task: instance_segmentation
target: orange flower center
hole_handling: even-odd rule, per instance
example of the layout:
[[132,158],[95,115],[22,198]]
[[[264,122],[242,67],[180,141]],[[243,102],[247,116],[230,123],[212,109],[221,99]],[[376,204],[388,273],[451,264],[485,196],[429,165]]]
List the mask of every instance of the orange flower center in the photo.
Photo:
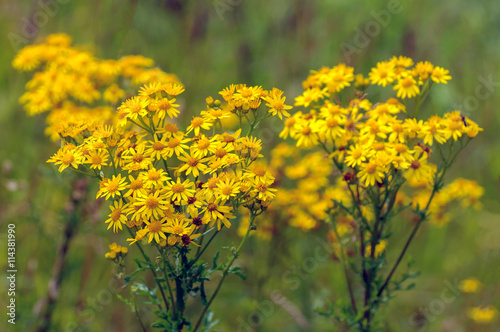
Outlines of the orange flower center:
[[375,173],[376,169],[376,164],[372,163],[369,163],[366,168],[366,172],[369,174],[371,174]]
[[71,153],[66,153],[62,160],[65,165],[69,165],[73,162],[75,158],[73,154]]
[[204,120],[203,119],[199,117],[195,117],[191,122],[191,126],[194,128],[196,128],[200,126],[204,123]]
[[161,176],[159,172],[157,171],[150,171],[148,174],[148,179],[152,181],[157,181]]
[[222,148],[220,149],[215,152],[215,156],[218,158],[223,158],[227,153],[228,152],[224,149]]
[[221,189],[222,194],[225,195],[229,195],[231,194],[233,189],[231,188],[233,187],[227,186],[223,187]]
[[147,207],[152,210],[158,208],[159,204],[158,198],[151,196],[147,198],[146,197],[145,203],[146,207]]
[[151,233],[155,233],[160,232],[162,227],[162,223],[160,221],[154,220],[148,225],[148,228]]
[[199,162],[199,160],[198,159],[193,157],[189,157],[187,160],[187,164],[191,167],[196,167]]
[[184,192],[185,188],[183,184],[177,183],[172,186],[172,192],[176,193],[176,194]]
[[156,151],[160,151],[164,149],[165,148],[164,144],[163,144],[160,142],[155,142],[154,144],[153,142],[152,148]]
[[118,181],[114,180],[116,181],[110,181],[107,186],[107,191],[111,193],[114,192],[116,192],[119,186],[119,185]]
[[266,172],[266,168],[261,166],[255,166],[253,172],[256,176],[261,177],[265,176]]
[[174,148],[181,144],[180,143],[179,139],[175,138],[170,139],[167,143],[167,144],[169,148]]
[[136,154],[132,157],[132,159],[135,163],[139,163],[143,161],[144,160],[144,156],[142,154],[138,153]]
[[201,139],[198,143],[198,149],[202,150],[206,149],[210,146],[210,142],[209,140],[204,138],[205,139]]
[[182,226],[178,225],[177,225],[172,228],[173,229],[173,233],[179,235],[181,235],[183,233],[184,229]]
[[130,184],[130,188],[134,190],[141,189],[143,187],[143,183],[142,181],[137,179],[138,180],[135,180]]
[[110,216],[113,222],[115,222],[120,218],[121,214],[121,210],[122,209],[118,208],[113,211],[112,211]]

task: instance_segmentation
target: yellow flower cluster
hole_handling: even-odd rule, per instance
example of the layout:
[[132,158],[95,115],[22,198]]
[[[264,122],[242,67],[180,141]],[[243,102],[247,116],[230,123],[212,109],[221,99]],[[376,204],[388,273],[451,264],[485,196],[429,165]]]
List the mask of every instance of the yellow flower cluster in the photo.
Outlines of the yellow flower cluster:
[[491,306],[488,306],[484,307],[474,307],[468,310],[467,314],[469,318],[470,318],[479,324],[485,324],[490,323],[496,319],[498,315],[498,311],[495,307]]
[[[461,178],[457,178],[450,183],[444,186],[439,192],[435,193],[432,201],[428,209],[430,213],[429,220],[430,223],[438,226],[443,226],[451,220],[453,214],[449,211],[453,202],[459,202],[463,208],[472,207],[479,210],[482,206],[479,200],[485,190],[475,181]],[[410,200],[412,208],[417,208],[417,206],[424,206],[432,193],[431,185],[425,181],[410,181],[410,186],[412,186],[414,191],[410,198],[406,198],[402,192],[398,197],[396,203],[401,207]]]
[[[433,116],[425,121],[407,116],[405,105],[395,98],[390,98],[384,102],[371,103],[360,91],[355,91],[355,97],[343,104],[338,95],[353,79],[353,69],[342,64],[332,68],[324,68],[318,72],[313,71],[304,83],[306,89],[303,94],[296,99],[296,106],[308,107],[308,113],[298,112],[286,120],[284,129],[279,135],[284,138],[290,136],[295,140],[297,146],[307,148],[320,145],[338,162],[351,170],[365,187],[371,187],[391,180],[391,175],[398,172],[408,179],[420,179],[432,180],[435,172],[434,167],[429,161],[432,152],[430,148],[434,145],[443,145],[450,141],[456,141],[464,137],[474,138],[481,129],[473,121],[462,116],[459,111],[448,113],[443,117]],[[373,70],[379,70],[381,66],[389,68],[400,76],[406,73],[417,73],[417,83],[424,86],[417,95],[417,99],[427,94],[433,79],[432,73],[442,70],[435,67],[425,80],[419,65],[411,69],[396,66],[397,63],[412,65],[411,58],[404,62],[402,57],[378,64]],[[372,79],[372,83],[381,84],[381,81]],[[335,88],[331,87],[334,81]]]
[[[352,233],[357,229],[354,217],[338,206],[351,209],[357,204],[366,220],[374,220],[373,206],[363,203],[368,195],[396,193],[385,206],[386,211],[390,205],[397,210],[410,206],[414,209],[425,206],[432,194],[433,198],[428,208],[430,222],[437,225],[444,225],[451,219],[450,204],[456,200],[464,207],[481,208],[479,200],[485,190],[477,182],[459,178],[433,193],[433,187],[438,166],[429,160],[435,154],[443,155],[455,145],[462,146],[482,130],[476,123],[462,116],[459,111],[449,113],[442,117],[434,116],[425,121],[416,119],[407,114],[407,107],[398,99],[390,98],[384,102],[371,103],[363,92],[355,90],[354,97],[343,106],[339,94],[355,80],[354,86],[367,89],[371,81],[374,85],[380,82],[353,75],[354,69],[341,64],[335,67],[313,71],[303,84],[306,91],[296,99],[296,106],[306,107],[308,112],[298,111],[285,121],[285,127],[279,136],[285,139],[289,137],[295,140],[297,146],[309,149],[320,146],[321,150],[304,154],[298,149],[285,143],[279,145],[272,151],[270,163],[272,173],[276,175],[279,191],[274,202],[260,222],[267,227],[260,227],[257,233],[265,239],[285,224],[307,230],[316,228],[327,219],[329,211],[337,210],[336,225],[339,236]],[[395,79],[387,83],[397,82],[397,75],[410,74],[422,85],[427,86],[424,93],[428,93],[429,85],[445,70],[427,63],[419,63],[412,69],[413,61],[405,57],[394,58],[388,61],[380,63],[373,70],[380,72],[381,68],[392,68]],[[328,237],[335,239],[333,232]],[[353,194],[359,201],[353,201]]]
[[115,259],[121,260],[126,256],[128,252],[128,248],[115,244],[117,243],[113,243],[109,245],[109,247],[110,251],[105,254],[105,257],[112,260],[117,260]]
[[[152,83],[142,87],[136,96],[129,98],[118,107],[116,126],[106,125],[97,126],[78,144],[76,140],[70,138],[49,161],[59,166],[59,172],[69,168],[101,178],[97,198],[102,197],[111,201],[109,218],[105,223],[116,232],[128,226],[135,237],[128,239],[132,244],[145,238],[162,246],[181,244],[186,246],[203,233],[204,226],[215,227],[220,230],[223,225],[229,228],[240,206],[246,207],[255,215],[262,213],[274,198],[276,189],[271,188],[274,178],[264,165],[257,161],[261,156],[262,144],[260,140],[249,135],[257,123],[264,119],[259,114],[259,108],[267,108],[264,118],[271,114],[280,115],[276,110],[276,104],[269,102],[278,96],[284,101],[279,90],[266,91],[259,87],[232,86],[219,93],[228,101],[222,105],[221,101],[207,98],[207,108],[193,118],[185,130],[180,130],[174,119],[179,113],[176,97],[184,91],[184,86],[174,83],[170,84]],[[241,129],[231,133],[224,131],[221,119],[243,117],[249,120],[253,113],[249,134],[241,136]],[[258,98],[257,107],[250,107],[251,113],[246,112],[245,102],[234,106],[233,102],[249,98]],[[233,96],[229,98],[226,91],[233,91]]]
[[54,140],[58,139],[60,135],[76,138],[88,128],[92,131],[94,127],[106,122],[114,122],[115,113],[112,107],[132,92],[127,89],[151,82],[170,83],[179,81],[175,75],[168,74],[153,66],[154,62],[150,59],[140,56],[127,56],[117,60],[108,60],[96,58],[91,52],[81,47],[75,47],[71,46],[72,39],[66,34],[55,34],[47,37],[42,43],[25,47],[17,55],[13,61],[13,67],[20,71],[37,71],[26,85],[27,90],[20,99],[29,114],[33,115],[44,112],[50,111],[47,121],[48,126],[46,132]]

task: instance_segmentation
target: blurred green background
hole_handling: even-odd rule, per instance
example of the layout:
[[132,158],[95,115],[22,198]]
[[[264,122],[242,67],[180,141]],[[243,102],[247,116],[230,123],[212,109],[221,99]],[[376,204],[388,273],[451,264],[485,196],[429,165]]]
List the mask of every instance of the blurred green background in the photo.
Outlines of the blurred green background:
[[[204,106],[205,97],[212,96],[232,82],[282,88],[290,101],[300,93],[301,83],[310,70],[345,62],[364,74],[379,61],[401,54],[447,68],[453,77],[452,81],[433,90],[425,108],[428,116],[458,109],[485,129],[468,147],[447,177],[451,179],[458,176],[476,180],[485,188],[482,211],[468,211],[458,215],[445,227],[424,226],[408,252],[416,259],[415,268],[422,272],[415,289],[400,294],[385,311],[388,316],[386,331],[499,331],[500,322],[484,325],[474,324],[466,315],[467,308],[476,305],[493,305],[500,310],[500,201],[500,113],[497,106],[500,102],[500,4],[493,0],[477,2],[464,0],[422,1],[291,1],[235,0],[186,1],[177,0],[139,1],[24,1],[5,0],[0,3],[0,201],[1,331],[28,331],[34,329],[36,304],[45,295],[67,216],[65,210],[70,192],[67,174],[60,175],[46,161],[57,148],[44,134],[44,116],[28,117],[18,102],[30,74],[18,74],[10,67],[17,48],[11,42],[14,34],[30,43],[51,33],[64,32],[72,36],[75,44],[94,45],[97,57],[114,58],[129,54],[140,54],[152,58],[165,71],[177,74],[186,87],[183,102],[186,112],[180,121],[187,121]],[[326,300],[344,296],[344,283],[339,265],[323,262],[303,273],[305,258],[310,257],[323,234],[287,229],[276,241],[263,243],[252,238],[239,261],[249,277],[246,282],[233,277],[228,279],[212,309],[221,320],[215,331],[301,331],[298,322],[303,316],[309,323],[308,331],[334,331],[331,321],[314,313]],[[103,224],[104,213],[93,205],[71,243],[51,331],[139,331],[139,326],[129,308],[118,299],[110,288],[114,267],[103,256],[111,239]],[[17,247],[17,318],[15,327],[6,323],[6,233],[8,223],[16,223]],[[443,302],[441,294],[458,281],[472,276],[479,278],[484,285],[482,292],[472,295],[458,293],[452,301]],[[25,25],[44,10],[50,12],[32,35],[26,35]],[[219,239],[220,243],[230,244],[237,239],[235,229]],[[271,148],[277,138],[278,128],[267,141],[266,148]],[[282,301],[270,302],[279,291]],[[125,287],[119,294],[128,297],[130,291]],[[153,317],[144,312],[146,322]],[[44,2],[53,5],[43,10]]]

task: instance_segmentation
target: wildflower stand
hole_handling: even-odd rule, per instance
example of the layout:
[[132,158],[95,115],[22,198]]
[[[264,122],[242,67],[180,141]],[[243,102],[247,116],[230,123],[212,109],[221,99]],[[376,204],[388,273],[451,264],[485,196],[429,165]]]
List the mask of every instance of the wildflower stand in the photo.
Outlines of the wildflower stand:
[[[352,68],[344,65],[313,71],[304,83],[305,92],[296,99],[296,106],[303,106],[309,113],[298,112],[286,121],[285,130],[279,135],[285,138],[289,135],[297,142],[297,146],[307,148],[319,146],[336,169],[339,180],[323,195],[327,207],[327,221],[332,233],[332,241],[346,278],[349,301],[349,305],[340,300],[335,305],[330,303],[320,313],[361,331],[377,331],[383,324],[383,320],[376,314],[381,304],[386,303],[393,297],[393,291],[414,287],[406,281],[415,277],[415,273],[405,272],[400,279],[394,280],[395,273],[421,224],[430,218],[439,218],[449,201],[455,199],[475,201],[482,191],[472,184],[470,192],[448,195],[450,188],[444,187],[444,177],[447,171],[454,163],[458,155],[481,130],[473,121],[464,117],[457,110],[442,117],[434,116],[424,122],[418,119],[420,109],[434,83],[445,83],[451,78],[446,70],[421,61],[414,66],[411,59],[403,57],[395,58],[378,64],[372,70],[368,80],[357,74],[353,96],[343,103],[346,93],[345,89],[355,79]],[[390,263],[386,260],[385,249],[391,236],[389,228],[393,218],[407,211],[413,222],[409,237],[388,273],[383,268]],[[384,86],[393,84],[399,99],[416,98],[413,109],[409,103],[393,98],[373,104],[367,98],[366,91],[370,84]],[[357,257],[347,255],[348,251],[357,253]],[[440,192],[439,203],[433,203]],[[400,120],[397,115],[406,115]],[[432,156],[436,164],[430,162]]]

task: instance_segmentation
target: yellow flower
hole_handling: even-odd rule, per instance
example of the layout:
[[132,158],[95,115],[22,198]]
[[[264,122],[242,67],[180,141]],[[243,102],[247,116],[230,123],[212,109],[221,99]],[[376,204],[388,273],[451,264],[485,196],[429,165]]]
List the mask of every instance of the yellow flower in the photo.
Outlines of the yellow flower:
[[476,278],[472,277],[461,281],[459,285],[460,290],[465,293],[475,293],[480,289],[482,285],[480,281]]
[[372,68],[370,74],[369,72],[369,77],[371,84],[375,84],[380,85],[385,87],[387,84],[391,84],[395,80],[396,76],[394,68],[394,64],[390,62],[378,62],[376,67]]
[[364,186],[368,187],[369,186],[374,186],[376,182],[381,183],[384,177],[381,167],[376,164],[374,161],[369,161],[360,165],[361,169],[358,175],[361,182],[364,182]]
[[81,152],[76,149],[72,148],[62,148],[52,157],[47,161],[56,165],[61,165],[57,171],[61,172],[70,166],[78,170],[78,166],[82,163],[84,159]]
[[100,188],[97,194],[96,198],[103,197],[107,200],[109,197],[113,198],[120,193],[120,191],[127,189],[126,179],[122,178],[119,173],[117,177],[113,175],[111,179],[106,178],[100,181]]
[[217,188],[215,192],[217,198],[219,198],[223,201],[227,201],[226,200],[236,196],[240,191],[239,188],[239,184],[237,181],[236,183],[234,178],[227,177],[221,181],[220,180],[217,184]]
[[172,136],[166,143],[167,147],[166,150],[166,154],[168,157],[172,157],[175,152],[175,156],[179,156],[185,152],[183,151],[189,149],[189,147],[184,144],[190,141],[190,139],[188,138],[183,138],[183,137],[179,135],[180,136]]
[[400,78],[399,78],[397,83],[394,87],[394,90],[397,90],[397,97],[403,98],[403,99],[407,98],[411,98],[416,96],[420,94],[420,90],[414,78],[410,75],[405,75]]
[[153,217],[158,219],[164,215],[164,210],[167,209],[168,202],[160,196],[160,190],[155,190],[154,192],[147,194],[148,193],[139,192],[133,205],[141,208],[136,212],[144,218],[148,218]]
[[286,97],[284,97],[280,98],[283,93],[283,91],[277,89],[273,89],[269,96],[265,98],[266,102],[266,106],[270,107],[269,111],[268,112],[272,114],[275,117],[276,113],[281,120],[283,116],[288,117],[291,115],[286,111],[292,108],[292,106],[286,105],[285,106],[285,101]]
[[168,228],[166,223],[165,225],[166,219],[159,220],[155,219],[151,219],[153,220],[145,220],[146,226],[144,229],[148,231],[144,235],[150,234],[148,236],[148,243],[150,243],[153,239],[154,238],[156,242],[156,243],[160,244],[161,238],[166,239],[165,231],[166,232],[168,232]]
[[354,144],[356,145],[351,146],[349,150],[347,151],[347,155],[345,158],[345,162],[347,166],[352,167],[358,166],[362,164],[366,159],[366,149],[358,144]]
[[447,81],[451,80],[452,77],[449,74],[449,70],[447,70],[441,67],[435,66],[431,74],[431,78],[434,82],[439,83],[447,84]]
[[127,197],[131,196],[135,197],[137,196],[139,192],[144,193],[145,193],[145,185],[143,181],[139,176],[135,179],[130,175],[129,174],[129,179],[130,183],[128,187],[129,189],[123,196],[123,197]]
[[183,157],[179,156],[178,159],[185,162],[185,163],[176,171],[180,173],[184,171],[186,176],[192,173],[194,177],[198,177],[201,173],[199,172],[204,173],[207,168],[207,166],[203,163],[207,161],[208,159],[207,158],[203,159],[194,155],[193,152],[190,156],[186,153],[185,152]]
[[149,105],[149,100],[143,97],[133,97],[123,103],[118,109],[121,110],[126,114],[126,118],[136,122],[138,116],[143,117],[147,115],[147,111],[146,107]]
[[196,136],[200,134],[201,129],[205,130],[209,130],[210,128],[213,124],[207,121],[200,117],[193,117],[193,120],[191,121],[191,125],[187,127],[187,131],[185,132],[189,133],[194,130],[194,135]]
[[486,324],[492,322],[497,317],[498,313],[497,309],[491,306],[486,306],[488,307],[474,307],[468,310],[467,315],[478,324]]
[[225,206],[221,203],[220,199],[216,199],[215,201],[209,202],[205,208],[201,211],[209,216],[210,220],[210,228],[217,222],[217,229],[220,230],[221,228],[221,222],[228,228],[230,228],[231,224],[228,219],[232,219],[236,217],[232,213],[230,206]]
[[405,178],[409,180],[415,177],[417,181],[426,180],[432,181],[434,172],[428,164],[427,154],[423,153],[419,159],[415,159],[411,162],[410,167],[406,170],[404,174]]
[[124,210],[123,201],[119,200],[114,202],[114,204],[110,206],[111,212],[112,213],[108,216],[111,217],[104,223],[109,223],[107,230],[113,227],[113,232],[117,232],[118,229],[122,230],[122,224],[126,224],[127,222],[127,218],[123,211]]
[[102,166],[106,166],[107,164],[106,162],[108,158],[108,154],[106,150],[103,150],[99,151],[93,151],[88,154],[86,163],[90,163],[91,164],[90,168],[93,169],[98,168],[100,171]]
[[162,169],[157,169],[153,167],[151,167],[148,171],[144,172],[141,172],[138,177],[144,184],[144,187],[149,189],[158,187],[160,188],[163,186],[164,182],[170,179],[167,175],[165,171]]
[[185,246],[187,246],[192,243],[192,240],[196,238],[202,234],[192,234],[196,229],[195,225],[191,224],[187,221],[180,219],[176,218],[166,227],[166,231],[169,233],[168,240],[168,245],[172,246],[180,242]]
[[177,178],[177,182],[172,181],[167,184],[165,188],[165,196],[179,205],[181,204],[181,201],[187,201],[189,197],[195,194],[195,190],[193,188],[194,184],[187,179],[182,183],[180,178]]
[[138,231],[137,230],[135,237],[133,238],[129,238],[125,241],[131,241],[129,245],[131,245],[137,242],[142,240],[147,233],[148,231],[148,229],[142,229]]

